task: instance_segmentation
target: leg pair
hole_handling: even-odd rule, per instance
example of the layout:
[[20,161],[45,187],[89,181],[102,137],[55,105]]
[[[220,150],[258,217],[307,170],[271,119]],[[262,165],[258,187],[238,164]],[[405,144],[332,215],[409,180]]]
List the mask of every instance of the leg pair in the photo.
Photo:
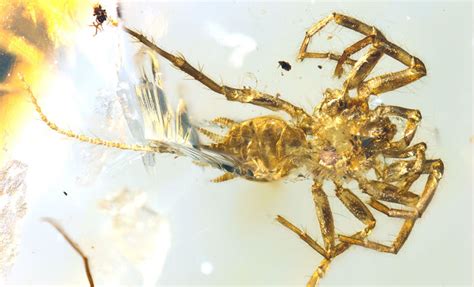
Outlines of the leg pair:
[[400,140],[392,142],[390,144],[386,149],[389,153],[392,151],[399,152],[397,151],[405,150],[410,144],[416,132],[418,126],[422,118],[420,111],[396,106],[387,106],[383,105],[378,107],[372,112],[372,116],[379,118],[380,117],[397,117],[405,119],[406,123],[402,138]]
[[205,74],[188,63],[182,55],[178,55],[176,56],[162,49],[143,35],[126,27],[124,27],[125,32],[129,34],[150,49],[163,57],[180,70],[189,75],[216,93],[224,95],[228,101],[235,101],[243,103],[248,103],[266,108],[273,111],[282,111],[288,114],[309,131],[313,122],[312,117],[305,112],[302,108],[297,107],[290,103],[276,96],[271,95],[249,88],[235,88],[224,85],[221,85],[217,83]]
[[[309,235],[300,229],[279,214],[276,218],[278,222],[295,233],[313,249],[324,257],[320,264],[313,273],[307,285],[308,286],[315,286],[320,278],[324,275],[332,259],[339,255],[350,247],[350,244],[343,242],[336,244],[336,239],[334,223],[332,213],[327,196],[322,188],[321,183],[315,182],[312,188],[313,202],[314,200],[316,211],[316,215],[318,219],[322,236],[323,237],[324,247],[320,245]],[[363,229],[350,237],[362,240],[368,235],[375,226],[375,220],[372,214],[361,200],[348,189],[343,188],[340,184],[336,184],[336,195],[351,213],[363,223],[367,226]]]
[[423,191],[419,197],[409,205],[414,208],[412,210],[396,209],[388,207],[380,202],[378,198],[372,198],[369,204],[375,209],[391,217],[408,218],[416,218],[420,217],[426,209],[433,196],[439,181],[444,173],[444,166],[442,160],[425,160],[425,151],[426,147],[424,143],[420,143],[408,149],[406,153],[401,153],[400,156],[403,157],[414,150],[416,151],[415,159],[411,161],[406,161],[396,162],[389,166],[387,168],[384,172],[386,176],[390,175],[392,177],[387,180],[394,181],[394,176],[401,176],[394,192],[395,196],[401,196],[404,194],[414,195],[407,191],[415,181],[423,174],[427,174],[428,178]]
[[[306,58],[327,58],[338,61],[335,71],[335,75],[339,77],[343,74],[342,65],[346,63],[354,65],[344,84],[344,90],[349,90],[357,87],[359,97],[366,98],[373,94],[377,95],[386,92],[391,91],[408,84],[426,75],[426,70],[424,65],[421,61],[393,43],[389,42],[377,28],[368,25],[354,18],[336,13],[333,13],[312,26],[306,33],[297,58],[302,61]],[[312,37],[326,26],[331,20],[337,24],[358,32],[366,36],[363,39],[346,48],[340,57],[331,53],[321,53],[307,52],[307,48]],[[388,55],[398,61],[407,66],[407,68],[401,71],[389,73],[366,80],[367,77],[384,54]],[[372,45],[366,54],[356,61],[349,58],[352,55],[370,45]]]
[[[378,251],[392,253],[396,254],[404,244],[412,229],[416,220],[424,213],[435,192],[439,182],[442,177],[444,169],[443,162],[439,160],[423,160],[420,172],[422,174],[428,174],[428,178],[423,191],[417,200],[409,203],[413,208],[413,210],[408,210],[391,208],[383,204],[378,200],[381,199],[372,197],[369,205],[380,212],[385,214],[390,217],[404,218],[405,219],[404,223],[395,240],[391,245],[386,245],[382,244],[362,238],[357,238],[353,236],[349,236],[339,235],[338,239],[342,242],[358,245]],[[414,195],[411,193],[403,192],[396,195],[401,197],[407,194]],[[390,191],[391,196],[398,191]]]
[[[386,157],[402,159],[412,157],[416,157],[412,160],[395,162],[387,167],[386,166],[381,179],[385,181],[368,181],[364,179],[358,179],[361,189],[372,196],[369,205],[378,211],[390,217],[403,218],[405,221],[397,237],[391,245],[384,245],[379,243],[350,236],[339,235],[339,240],[350,244],[355,244],[383,252],[397,253],[403,245],[410,233],[416,220],[423,214],[432,198],[439,182],[443,174],[444,168],[442,160],[426,160],[425,154],[426,144],[420,143],[411,147],[400,150],[389,149],[385,154]],[[423,191],[419,196],[408,191],[414,181],[418,179],[421,174],[427,174],[428,178]],[[411,210],[391,208],[379,201],[389,201],[413,207]],[[386,182],[398,182],[398,186]]]
[[[313,249],[324,257],[320,264],[313,273],[306,286],[315,286],[320,278],[324,275],[332,259],[348,249],[352,245],[357,245],[376,250],[380,252],[397,253],[403,245],[408,237],[413,227],[416,220],[423,213],[433,196],[439,181],[443,173],[443,164],[441,160],[430,160],[422,162],[421,173],[429,175],[424,190],[419,198],[416,196],[416,203],[413,203],[415,211],[411,211],[389,208],[376,199],[372,198],[369,205],[375,209],[391,217],[405,218],[405,221],[392,245],[386,245],[366,239],[375,226],[376,222],[371,212],[360,199],[349,190],[344,188],[340,185],[336,184],[336,195],[351,213],[363,223],[366,227],[352,236],[338,235],[339,243],[335,245],[335,238],[334,223],[327,196],[322,189],[320,183],[315,183],[312,188],[313,199],[315,204],[317,217],[319,222],[324,244],[324,248],[316,242],[313,238],[280,215],[277,216],[277,221],[295,233]],[[405,152],[400,155],[405,156]],[[412,151],[406,151],[407,154]]]
[[377,169],[378,177],[378,181],[369,181],[364,178],[359,178],[358,181],[362,190],[372,196],[369,205],[375,209],[391,217],[408,218],[416,218],[420,215],[418,209],[410,210],[389,208],[380,202],[380,200],[398,203],[415,208],[420,200],[419,196],[408,191],[412,185],[426,169],[426,158],[425,154],[426,148],[426,143],[419,143],[410,147],[400,150],[389,149],[383,153],[384,158],[405,159],[415,157],[411,160],[399,160],[387,166],[383,164]]

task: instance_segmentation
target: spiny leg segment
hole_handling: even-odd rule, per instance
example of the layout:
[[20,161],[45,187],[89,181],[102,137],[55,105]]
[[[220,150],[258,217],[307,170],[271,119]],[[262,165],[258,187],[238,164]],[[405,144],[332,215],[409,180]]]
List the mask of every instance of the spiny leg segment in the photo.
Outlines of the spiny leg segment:
[[294,105],[278,97],[264,93],[248,88],[244,88],[240,89],[218,84],[199,70],[195,68],[186,61],[183,56],[176,56],[164,50],[148,39],[148,38],[134,30],[124,27],[124,31],[132,36],[140,42],[166,59],[176,67],[204,85],[216,93],[224,95],[228,101],[235,101],[243,103],[248,103],[263,107],[273,111],[282,111],[288,114],[299,123],[299,125],[308,130],[310,130],[313,123],[313,118],[301,108]]
[[[378,29],[351,17],[336,13],[333,13],[312,26],[306,33],[298,55],[298,59],[302,60],[306,58],[330,58],[338,61],[338,65],[336,66],[335,75],[340,76],[342,73],[342,66],[346,61],[353,62],[348,57],[372,43],[372,48],[354,64],[353,68],[344,84],[345,90],[349,90],[354,88],[358,88],[358,96],[365,98],[373,94],[376,95],[397,89],[414,81],[426,75],[426,69],[423,63],[417,58],[413,56],[398,46],[388,41]],[[311,38],[333,20],[337,24],[358,32],[366,36],[365,38],[346,49],[342,55],[338,57],[330,56],[330,53],[310,53],[306,51]],[[386,54],[408,67],[407,69],[397,72],[389,73],[366,80],[365,79],[370,73],[383,55]]]
[[[396,182],[399,189],[399,193],[407,192],[414,182],[418,179],[422,172],[423,165],[426,160],[426,155],[425,155],[427,147],[425,143],[419,143],[409,148],[408,147],[405,151],[401,151],[398,155],[392,153],[392,158],[396,158],[405,157],[408,153],[415,159],[407,160],[403,160],[397,161],[389,165],[384,169],[382,177],[384,181],[391,182]],[[385,158],[390,158],[390,156],[385,156]]]
[[215,133],[203,128],[199,127],[198,126],[197,130],[204,135],[213,141],[219,143],[217,142],[222,142],[225,138],[225,137],[219,134]]
[[[324,257],[308,281],[307,286],[314,286],[318,283],[319,279],[323,277],[329,266],[333,258],[347,250],[352,245],[344,242],[334,243],[335,236],[333,219],[327,196],[322,189],[320,184],[316,183],[312,187],[313,199],[316,207],[318,220],[320,225],[321,231],[325,245],[325,249],[321,246],[309,235],[297,227],[282,216],[278,215],[276,220],[284,226],[296,234],[312,248]],[[363,223],[367,226],[363,230],[358,232],[350,237],[355,238],[362,240],[367,237],[375,226],[375,219],[363,202],[359,199],[349,190],[336,183],[336,195],[351,213]]]
[[416,132],[418,126],[422,118],[420,111],[396,106],[387,106],[383,105],[376,108],[374,112],[378,117],[389,116],[393,116],[402,118],[406,120],[406,126],[404,131],[403,136],[399,141],[391,142],[390,147],[386,150],[393,150],[397,151],[404,150],[409,146]]
[[348,189],[344,188],[340,185],[336,185],[336,195],[338,198],[351,213],[361,222],[366,225],[363,231],[359,232],[359,236],[365,237],[368,236],[375,226],[376,225],[376,221],[369,209],[366,206],[357,196]]
[[237,122],[231,119],[223,117],[218,117],[211,121],[211,122],[220,126],[223,127],[231,128],[237,124],[238,124]]
[[328,198],[324,191],[323,191],[321,183],[316,182],[313,184],[312,191],[313,199],[316,209],[316,213],[320,226],[321,233],[323,238],[325,249],[328,254],[332,254],[335,243],[335,232],[334,221],[329,203]]
[[[204,135],[214,142],[213,145],[223,142],[225,139],[225,137],[221,135],[200,127],[198,127],[197,130]],[[211,182],[216,183],[218,183],[234,179],[236,176],[235,174],[228,172],[225,173],[211,180]],[[212,122],[219,123],[229,125],[233,125],[234,123],[233,121],[225,118],[217,118]]]
[[211,182],[216,183],[218,183],[230,180],[236,178],[236,175],[232,173],[227,172],[222,175],[215,178],[211,180]]
[[371,204],[375,209],[388,214],[391,212],[398,217],[406,218],[406,219],[394,242],[390,246],[367,240],[364,240],[350,236],[339,235],[339,240],[346,243],[358,245],[378,251],[392,253],[396,254],[404,244],[410,233],[413,227],[415,222],[422,214],[426,209],[435,192],[439,182],[442,177],[444,170],[443,162],[440,160],[429,160],[424,162],[422,170],[422,173],[429,175],[423,191],[421,195],[414,206],[415,211],[411,214],[412,217],[405,211],[399,213],[397,209],[392,209],[376,201]]
[[322,247],[313,239],[309,235],[298,228],[293,224],[280,215],[277,216],[277,221],[287,228],[295,233],[316,251],[324,257],[320,264],[312,275],[306,286],[315,286],[320,278],[322,277],[328,268],[331,260],[334,256],[335,251],[342,247],[335,247],[335,239],[334,222],[328,199],[322,188],[321,183],[317,182],[313,184],[312,191],[313,199],[316,210],[316,216],[317,216],[324,244],[324,248]]

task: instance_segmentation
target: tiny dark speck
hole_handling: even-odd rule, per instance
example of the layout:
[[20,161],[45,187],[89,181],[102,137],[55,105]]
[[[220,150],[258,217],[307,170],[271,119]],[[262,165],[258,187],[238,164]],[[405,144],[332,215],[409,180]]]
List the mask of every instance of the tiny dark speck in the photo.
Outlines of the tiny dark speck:
[[291,66],[288,62],[284,61],[278,61],[279,66],[283,69],[287,71],[290,71],[291,70]]
[[117,3],[116,9],[117,15],[118,18],[122,18],[122,10],[120,4],[121,3]]
[[320,69],[322,69],[322,65],[320,65],[316,66]]
[[66,197],[68,195],[67,192],[63,191],[63,193]]

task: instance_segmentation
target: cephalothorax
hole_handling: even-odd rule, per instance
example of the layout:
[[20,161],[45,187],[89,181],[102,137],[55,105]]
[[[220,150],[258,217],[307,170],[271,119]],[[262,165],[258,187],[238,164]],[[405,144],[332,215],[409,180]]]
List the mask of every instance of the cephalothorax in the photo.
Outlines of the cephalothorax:
[[[309,280],[308,285],[314,286],[326,270],[331,260],[354,244],[382,252],[397,253],[404,243],[416,221],[422,214],[432,198],[443,173],[443,162],[439,160],[429,160],[425,158],[426,145],[422,143],[410,145],[422,116],[419,111],[395,106],[380,105],[374,109],[369,108],[369,97],[391,91],[408,84],[427,74],[423,62],[386,39],[379,30],[348,16],[333,13],[312,26],[306,33],[298,55],[300,61],[310,58],[326,58],[337,61],[335,76],[342,77],[344,65],[349,65],[351,69],[341,89],[327,89],[321,103],[310,113],[278,97],[247,88],[235,88],[218,84],[209,77],[189,64],[183,57],[170,54],[141,34],[126,27],[125,31],[154,52],[165,58],[175,66],[215,92],[224,95],[228,100],[257,105],[273,111],[283,111],[291,117],[291,122],[276,116],[263,116],[240,122],[225,118],[215,118],[214,123],[228,128],[227,134],[219,135],[202,128],[197,129],[214,142],[209,144],[193,144],[192,150],[179,148],[157,141],[147,146],[129,145],[80,135],[59,128],[48,120],[32,95],[33,101],[43,120],[53,129],[63,134],[86,142],[118,148],[150,152],[166,152],[189,155],[199,158],[200,152],[205,156],[203,161],[226,172],[214,181],[219,182],[239,177],[255,181],[274,181],[286,177],[296,168],[304,170],[314,181],[312,193],[323,240],[322,246],[282,216],[277,216],[277,221],[294,232],[324,258]],[[364,38],[345,49],[341,55],[306,51],[311,38],[331,21],[361,33]],[[324,181],[332,181],[336,188],[336,195],[348,210],[365,225],[364,229],[352,235],[336,234],[333,217],[327,196],[323,189]],[[368,237],[376,222],[368,206],[391,217],[403,218],[404,222],[393,244],[387,245],[371,241]],[[371,72],[383,55],[387,55],[405,65],[406,69],[369,78]],[[357,182],[359,189],[370,197],[369,203],[365,203],[346,187],[350,181]],[[427,180],[421,193],[411,191],[412,184],[423,174],[427,174]],[[350,59],[352,55],[368,46],[368,51],[357,60]],[[404,126],[401,131],[394,122],[394,117],[404,120]],[[404,208],[391,208],[390,203],[400,204]],[[221,155],[222,162],[209,155]],[[369,177],[370,172],[376,177]]]

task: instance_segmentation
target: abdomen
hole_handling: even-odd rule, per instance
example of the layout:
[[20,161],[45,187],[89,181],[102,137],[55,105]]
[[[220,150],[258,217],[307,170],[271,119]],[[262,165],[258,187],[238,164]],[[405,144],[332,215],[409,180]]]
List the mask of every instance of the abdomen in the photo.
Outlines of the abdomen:
[[301,149],[306,147],[306,142],[305,135],[303,131],[286,123],[283,119],[276,117],[264,116],[238,123],[232,126],[222,142],[211,145],[211,148],[229,155],[237,159],[242,162],[243,166],[253,172],[253,176],[247,179],[259,181],[270,181],[279,179],[287,175],[295,166],[295,157]]

